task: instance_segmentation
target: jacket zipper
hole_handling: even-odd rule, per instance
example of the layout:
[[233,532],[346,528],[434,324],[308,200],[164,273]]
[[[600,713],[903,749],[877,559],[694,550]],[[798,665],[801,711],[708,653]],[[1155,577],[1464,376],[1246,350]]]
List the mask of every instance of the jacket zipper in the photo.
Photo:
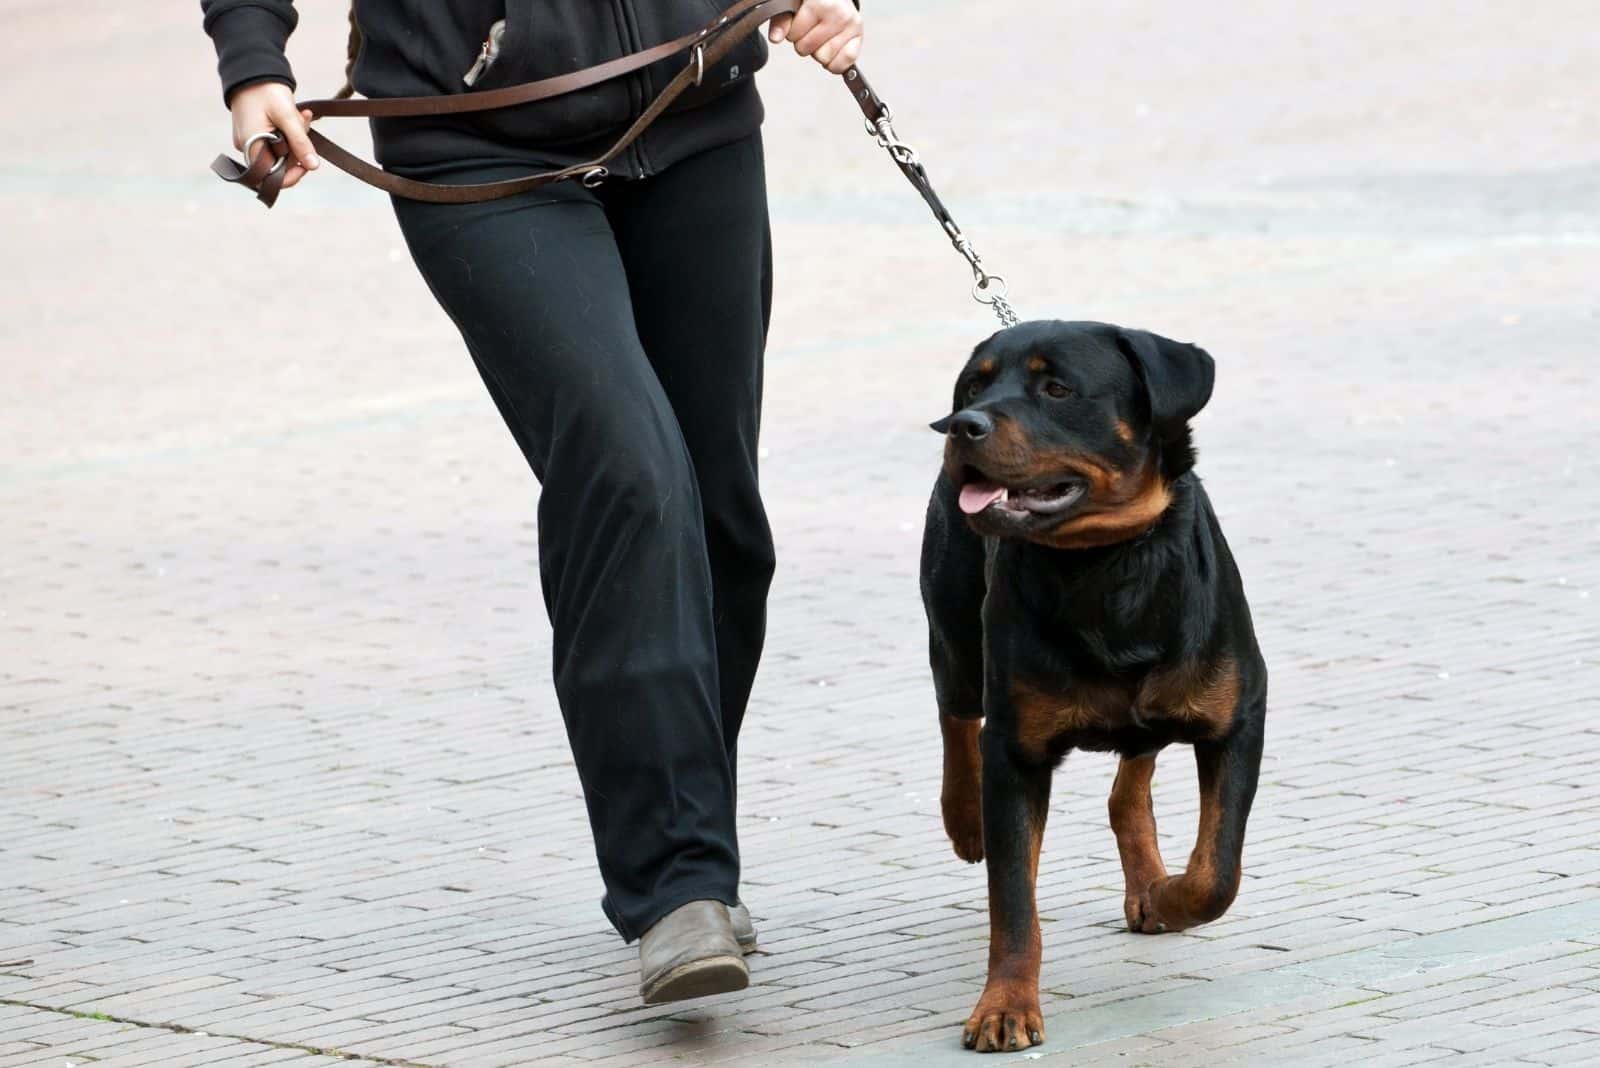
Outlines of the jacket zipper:
[[[636,19],[630,17],[629,0],[614,0],[612,5],[620,36],[624,42],[625,51],[638,52],[643,46],[635,28]],[[641,179],[646,177],[648,165],[644,142],[649,133],[644,134],[626,150],[627,171],[632,177]],[[628,76],[630,95],[639,94],[643,85],[644,100],[649,100],[649,86],[646,72],[640,71]],[[641,100],[635,98],[634,107],[643,107]]]
[[488,36],[482,43],[477,59],[463,77],[463,82],[469,87],[474,86],[477,82],[499,58],[507,20],[501,19],[492,24]]

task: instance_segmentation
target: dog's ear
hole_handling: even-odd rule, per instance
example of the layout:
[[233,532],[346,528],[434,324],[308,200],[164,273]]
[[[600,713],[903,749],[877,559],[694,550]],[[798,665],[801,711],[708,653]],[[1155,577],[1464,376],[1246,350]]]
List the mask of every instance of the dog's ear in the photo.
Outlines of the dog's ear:
[[953,417],[953,413],[935,421],[929,425],[931,429],[942,435],[947,434]]
[[1211,356],[1199,347],[1171,340],[1145,331],[1120,329],[1116,333],[1118,346],[1130,360],[1145,389],[1153,435],[1160,451],[1162,474],[1170,481],[1192,468],[1195,460],[1188,423],[1209,401],[1213,388],[1215,368]]

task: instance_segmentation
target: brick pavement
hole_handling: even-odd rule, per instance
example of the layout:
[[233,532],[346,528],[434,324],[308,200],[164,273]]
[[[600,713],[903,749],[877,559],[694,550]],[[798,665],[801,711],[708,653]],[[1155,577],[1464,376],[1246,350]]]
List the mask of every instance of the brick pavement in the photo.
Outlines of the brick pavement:
[[[66,97],[58,114],[6,107],[0,177],[5,391],[0,435],[0,1064],[521,1064],[764,1063],[952,1064],[986,953],[982,873],[948,854],[937,816],[937,743],[915,591],[915,552],[950,374],[988,324],[963,304],[961,266],[855,125],[843,94],[791,63],[767,77],[779,283],[764,467],[782,557],[769,650],[741,756],[746,892],[764,937],[751,991],[715,1004],[638,1007],[632,953],[605,930],[576,786],[547,682],[548,632],[536,591],[531,484],[445,323],[414,278],[383,205],[337,177],[321,177],[270,217],[198,171],[224,130],[194,13],[181,6],[136,24],[122,4],[1,1],[0,81],[9,105],[48,85]],[[1446,4],[1352,4],[1335,25],[1225,1],[1201,20],[1179,4],[1147,0],[1102,11],[998,3],[974,37],[951,2],[874,12],[871,71],[990,262],[1012,275],[1021,311],[1125,320],[1203,342],[1220,359],[1218,398],[1197,425],[1202,467],[1244,572],[1274,680],[1268,749],[1239,902],[1218,924],[1162,939],[1120,932],[1120,876],[1103,809],[1112,765],[1084,754],[1059,773],[1041,879],[1049,1040],[1035,1059],[1091,1064],[1584,1064],[1600,1057],[1599,645],[1600,437],[1594,407],[1600,242],[1596,51],[1577,4],[1445,18]],[[1164,852],[1182,858],[1197,819],[1192,765],[1173,752],[1156,782]],[[338,11],[307,8],[298,64],[310,86],[334,79]],[[934,59],[960,52],[975,74],[954,77]]]

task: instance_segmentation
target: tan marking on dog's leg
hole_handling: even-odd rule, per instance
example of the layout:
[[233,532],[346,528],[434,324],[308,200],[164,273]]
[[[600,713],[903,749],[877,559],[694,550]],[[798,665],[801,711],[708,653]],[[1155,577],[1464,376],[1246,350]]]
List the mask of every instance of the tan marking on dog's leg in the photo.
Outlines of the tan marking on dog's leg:
[[1231,817],[1224,809],[1224,781],[1226,757],[1219,748],[1202,745],[1196,747],[1201,796],[1198,836],[1185,871],[1179,875],[1156,880],[1141,896],[1142,921],[1140,929],[1143,933],[1179,931],[1217,919],[1228,909],[1237,894],[1242,874],[1243,817],[1248,811],[1248,798],[1242,811],[1234,814],[1233,844],[1230,856],[1222,857],[1224,823]]
[[979,741],[982,720],[966,719],[941,714],[940,723],[943,740],[943,767],[941,804],[944,826],[957,856],[971,864],[984,858],[981,792],[981,775],[982,763]]
[[1131,930],[1139,930],[1143,920],[1140,908],[1142,896],[1149,887],[1167,874],[1159,849],[1150,787],[1156,764],[1155,753],[1121,760],[1108,802],[1110,823],[1115,835],[1125,877],[1125,916]]

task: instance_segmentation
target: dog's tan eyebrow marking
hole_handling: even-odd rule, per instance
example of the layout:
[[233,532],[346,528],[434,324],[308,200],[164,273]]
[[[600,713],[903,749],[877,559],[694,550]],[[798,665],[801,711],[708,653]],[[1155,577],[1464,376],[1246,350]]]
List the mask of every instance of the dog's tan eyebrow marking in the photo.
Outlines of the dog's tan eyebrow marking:
[[984,376],[993,375],[996,365],[994,358],[986,358],[978,364],[976,369],[978,374]]
[[1038,373],[1043,372],[1049,369],[1049,363],[1042,356],[1034,355],[1028,361],[1028,370],[1033,373]]

